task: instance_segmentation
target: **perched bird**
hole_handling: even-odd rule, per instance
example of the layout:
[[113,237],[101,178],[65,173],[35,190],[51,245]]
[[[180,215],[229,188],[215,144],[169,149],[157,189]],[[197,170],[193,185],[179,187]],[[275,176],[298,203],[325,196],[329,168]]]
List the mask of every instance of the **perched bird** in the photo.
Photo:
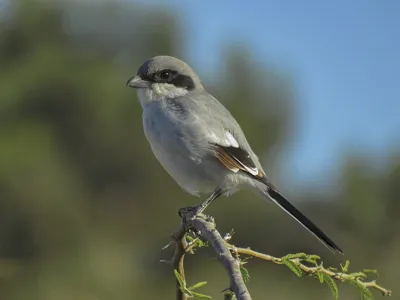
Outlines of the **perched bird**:
[[203,212],[206,207],[217,198],[224,194],[229,195],[241,188],[246,187],[255,191],[263,197],[271,200],[312,233],[333,252],[344,253],[339,247],[286,199],[282,195],[268,179],[260,163],[258,158],[252,150],[240,126],[228,110],[215,98],[206,91],[197,75],[186,63],[176,58],[168,56],[156,56],[146,61],[138,70],[137,75],[127,80],[127,86],[138,89],[138,95],[143,111],[143,123],[145,135],[151,146],[153,153],[165,169],[185,191],[194,195],[207,194],[208,198],[198,206],[194,208],[195,216]]

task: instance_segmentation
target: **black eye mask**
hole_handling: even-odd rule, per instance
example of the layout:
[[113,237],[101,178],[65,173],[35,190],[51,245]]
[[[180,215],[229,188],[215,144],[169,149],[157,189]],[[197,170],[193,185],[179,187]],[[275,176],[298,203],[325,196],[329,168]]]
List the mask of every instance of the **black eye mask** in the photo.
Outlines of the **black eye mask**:
[[148,75],[146,74],[140,74],[139,76],[144,80],[146,80],[155,83],[166,83],[171,84],[177,87],[184,88],[188,90],[192,90],[196,87],[195,86],[193,79],[189,76],[180,74],[177,71],[166,69],[162,70]]

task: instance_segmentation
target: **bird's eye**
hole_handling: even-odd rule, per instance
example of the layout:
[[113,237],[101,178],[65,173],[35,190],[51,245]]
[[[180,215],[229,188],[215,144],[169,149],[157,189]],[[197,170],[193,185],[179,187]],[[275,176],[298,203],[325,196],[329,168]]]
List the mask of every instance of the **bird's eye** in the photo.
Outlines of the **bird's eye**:
[[165,79],[165,80],[170,78],[171,74],[171,72],[166,70],[165,71],[161,71],[159,76],[160,76],[161,79]]

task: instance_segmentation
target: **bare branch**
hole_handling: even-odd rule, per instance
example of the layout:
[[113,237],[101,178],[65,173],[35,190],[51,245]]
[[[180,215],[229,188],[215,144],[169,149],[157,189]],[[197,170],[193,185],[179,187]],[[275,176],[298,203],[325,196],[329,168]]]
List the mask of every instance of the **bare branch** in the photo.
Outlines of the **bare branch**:
[[220,234],[216,229],[214,220],[211,218],[205,219],[205,215],[201,215],[192,220],[190,218],[185,217],[185,221],[193,228],[200,232],[201,236],[207,240],[217,254],[218,258],[224,266],[227,272],[230,279],[230,289],[235,293],[237,300],[251,300],[251,297],[248,291],[241,274],[240,267],[240,263],[232,255],[225,241]]
[[[173,236],[176,246],[174,256],[172,260],[173,266],[179,273],[184,281],[184,271],[183,262],[185,253],[190,252],[195,245],[195,243],[188,245],[186,241],[185,233],[190,229],[191,229],[200,234],[209,243],[216,253],[218,258],[224,266],[227,271],[230,281],[230,290],[234,292],[238,300],[251,300],[251,297],[244,282],[240,269],[240,262],[233,257],[224,239],[216,229],[214,220],[201,214],[193,219],[193,213],[191,210],[181,209],[180,214],[182,218],[182,222],[181,227]],[[177,280],[177,300],[186,300],[188,296],[181,291],[181,286]]]

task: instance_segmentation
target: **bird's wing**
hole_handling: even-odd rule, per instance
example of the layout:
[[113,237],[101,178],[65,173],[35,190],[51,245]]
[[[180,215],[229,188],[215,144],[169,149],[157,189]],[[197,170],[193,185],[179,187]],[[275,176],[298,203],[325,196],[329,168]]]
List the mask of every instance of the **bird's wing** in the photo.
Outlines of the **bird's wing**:
[[324,243],[327,247],[336,252],[342,253],[343,251],[328,237],[285,198],[268,179],[263,170],[256,156],[249,145],[242,130],[228,110],[213,97],[206,93],[203,93],[192,96],[187,96],[179,101],[179,106],[185,107],[177,111],[186,111],[185,117],[180,116],[180,126],[181,130],[185,129],[185,143],[192,154],[195,153],[199,157],[206,155],[213,155],[229,170],[235,173],[242,172],[264,184],[260,189],[264,195],[275,203]]
[[206,154],[215,156],[225,167],[233,172],[243,171],[252,177],[259,180],[266,179],[264,173],[256,155],[254,153],[249,145],[241,128],[229,111],[217,100],[208,93],[199,93],[192,95],[188,95],[174,100],[175,105],[179,106],[179,111],[185,111],[185,115],[174,113],[175,117],[179,115],[180,131],[185,130],[185,141],[190,151],[194,157],[202,157]]
[[234,172],[242,171],[258,180],[266,179],[265,174],[259,162],[258,157],[254,154],[240,126],[228,110],[216,99],[208,94],[203,97],[202,105],[204,110],[208,111],[208,113],[202,114],[207,116],[206,126],[212,133],[211,135],[213,139],[218,138],[214,141],[211,140],[211,143],[214,147],[214,154],[225,167]]
[[227,168],[232,171],[236,173],[240,170],[248,174],[253,177],[260,179],[266,177],[261,168],[257,167],[250,154],[245,150],[239,147],[227,147],[219,145],[215,145],[215,150],[216,156],[221,163]]

